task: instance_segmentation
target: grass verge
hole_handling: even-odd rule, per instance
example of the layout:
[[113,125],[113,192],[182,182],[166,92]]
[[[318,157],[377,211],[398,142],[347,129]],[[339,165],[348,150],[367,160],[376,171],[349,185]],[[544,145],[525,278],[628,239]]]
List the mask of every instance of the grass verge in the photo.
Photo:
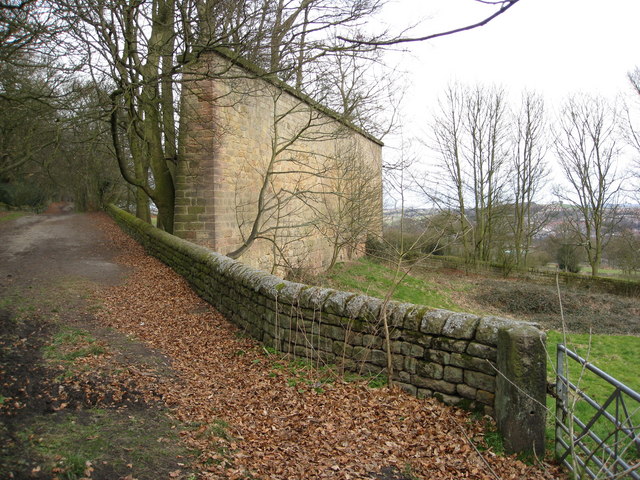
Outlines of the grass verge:
[[[376,297],[383,298],[393,286],[394,276],[394,271],[384,265],[366,258],[354,262],[339,264],[326,275],[324,282],[334,288],[361,293]],[[447,291],[436,284],[427,281],[416,276],[407,275],[395,290],[392,299],[431,307],[460,311],[459,307],[452,301]]]
[[29,212],[16,211],[12,211],[10,212],[0,212],[0,222],[4,222],[14,220],[21,217],[30,215],[34,215],[33,214]]

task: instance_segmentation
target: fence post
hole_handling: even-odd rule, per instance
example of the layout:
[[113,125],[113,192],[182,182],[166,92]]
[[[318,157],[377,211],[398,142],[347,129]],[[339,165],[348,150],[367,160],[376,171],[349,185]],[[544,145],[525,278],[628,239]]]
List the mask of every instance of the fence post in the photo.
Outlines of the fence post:
[[546,365],[545,334],[533,325],[519,324],[501,328],[498,333],[497,367],[495,409],[497,426],[505,441],[505,448],[508,453],[523,452],[534,453],[539,456],[544,456],[546,411]]

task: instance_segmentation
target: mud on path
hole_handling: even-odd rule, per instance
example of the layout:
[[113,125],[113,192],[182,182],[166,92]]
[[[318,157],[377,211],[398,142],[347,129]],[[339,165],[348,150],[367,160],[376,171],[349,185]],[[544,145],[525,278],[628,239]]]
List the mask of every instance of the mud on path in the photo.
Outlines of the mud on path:
[[52,478],[131,479],[186,478],[189,472],[183,467],[189,463],[188,452],[179,440],[175,423],[169,416],[158,391],[163,384],[177,381],[168,359],[126,335],[100,325],[95,315],[102,307],[93,293],[98,289],[119,284],[126,278],[129,269],[113,261],[117,253],[99,227],[110,220],[101,214],[69,214],[63,209],[53,209],[57,214],[26,216],[0,223],[0,478]]

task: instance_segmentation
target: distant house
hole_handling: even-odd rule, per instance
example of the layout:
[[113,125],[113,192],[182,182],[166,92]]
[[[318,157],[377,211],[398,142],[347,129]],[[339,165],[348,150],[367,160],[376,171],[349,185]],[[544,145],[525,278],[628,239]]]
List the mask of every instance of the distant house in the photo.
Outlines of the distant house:
[[244,61],[224,52],[211,52],[202,57],[195,69],[186,75],[183,89],[181,123],[181,159],[176,176],[176,205],[174,233],[181,237],[209,247],[223,254],[230,254],[253,266],[269,271],[282,271],[288,268],[325,268],[333,261],[361,255],[366,235],[380,235],[382,226],[381,142],[316,102]]

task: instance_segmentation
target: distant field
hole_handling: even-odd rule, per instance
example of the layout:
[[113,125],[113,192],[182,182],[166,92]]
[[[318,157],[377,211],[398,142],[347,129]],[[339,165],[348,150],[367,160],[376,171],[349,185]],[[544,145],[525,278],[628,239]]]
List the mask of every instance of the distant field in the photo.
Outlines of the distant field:
[[[601,267],[598,272],[598,276],[609,277],[631,280],[640,280],[640,272],[635,272],[630,275],[622,270],[617,268]],[[581,264],[579,274],[585,276],[591,276],[591,267],[587,264]],[[557,271],[557,264],[553,263],[550,263],[543,267],[538,267],[539,270],[553,272]]]

